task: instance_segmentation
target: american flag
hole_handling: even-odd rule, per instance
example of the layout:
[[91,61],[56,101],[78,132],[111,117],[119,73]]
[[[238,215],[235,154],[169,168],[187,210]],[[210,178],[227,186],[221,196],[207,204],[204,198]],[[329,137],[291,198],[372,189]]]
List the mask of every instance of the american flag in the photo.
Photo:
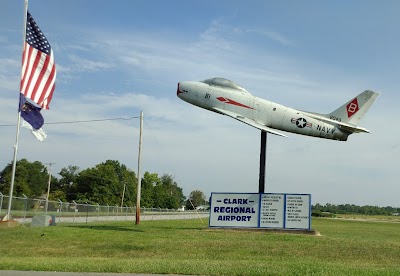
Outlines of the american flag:
[[20,88],[22,93],[40,106],[45,109],[49,109],[49,104],[52,98],[55,87],[56,69],[53,52],[49,43],[32,17],[29,12],[27,12],[26,33],[26,38],[22,60],[21,84]]

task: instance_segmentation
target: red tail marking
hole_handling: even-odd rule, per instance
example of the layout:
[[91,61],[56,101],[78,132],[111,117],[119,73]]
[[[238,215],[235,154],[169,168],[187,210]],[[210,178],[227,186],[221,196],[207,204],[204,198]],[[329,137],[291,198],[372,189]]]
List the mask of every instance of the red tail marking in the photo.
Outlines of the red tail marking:
[[349,118],[355,114],[359,109],[357,98],[355,98],[346,106],[347,110],[348,118]]

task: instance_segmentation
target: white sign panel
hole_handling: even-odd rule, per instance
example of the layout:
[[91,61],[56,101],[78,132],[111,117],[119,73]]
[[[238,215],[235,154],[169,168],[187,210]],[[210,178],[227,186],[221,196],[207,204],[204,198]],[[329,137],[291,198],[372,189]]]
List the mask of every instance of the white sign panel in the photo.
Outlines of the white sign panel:
[[310,229],[311,225],[311,194],[279,194],[269,193],[265,194],[243,193],[211,193],[211,205],[209,223],[209,227],[233,227],[256,228],[269,228],[292,229]]
[[260,218],[260,223],[259,227],[274,228],[284,228],[284,221],[285,217],[284,213],[285,195],[283,194],[261,194]]
[[210,227],[258,227],[259,209],[259,194],[239,194],[211,193],[211,206],[209,224]]
[[286,223],[285,228],[298,229],[309,229],[311,220],[310,215],[311,200],[310,195],[301,195],[288,194],[286,197],[286,217],[285,219]]

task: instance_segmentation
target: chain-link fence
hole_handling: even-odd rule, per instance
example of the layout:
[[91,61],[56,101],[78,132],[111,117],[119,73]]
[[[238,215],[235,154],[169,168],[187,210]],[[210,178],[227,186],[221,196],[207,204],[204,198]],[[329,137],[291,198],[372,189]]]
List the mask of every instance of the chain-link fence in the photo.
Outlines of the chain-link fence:
[[[25,197],[13,197],[10,214],[13,219],[21,223],[31,223],[32,217],[40,215],[50,215],[55,217],[56,224],[65,223],[84,223],[100,221],[127,220],[131,220],[135,221],[136,215],[136,207],[122,206],[96,205],[85,203],[54,201],[48,201],[45,199],[32,199]],[[175,209],[157,208],[143,208],[140,209],[140,220],[147,220],[185,219],[209,217],[209,212],[201,212],[193,210],[183,211]],[[9,201],[9,197],[0,193],[0,220],[7,214]]]

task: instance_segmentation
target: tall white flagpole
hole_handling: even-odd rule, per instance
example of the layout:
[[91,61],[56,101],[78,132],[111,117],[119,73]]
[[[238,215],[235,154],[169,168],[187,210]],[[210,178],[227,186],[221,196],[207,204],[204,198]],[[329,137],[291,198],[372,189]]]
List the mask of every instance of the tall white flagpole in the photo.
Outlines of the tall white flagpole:
[[[5,221],[11,220],[11,213],[12,201],[14,185],[15,177],[16,166],[18,147],[19,137],[21,118],[21,113],[19,107],[18,109],[18,120],[16,135],[16,142],[14,146],[14,155],[12,168],[12,172],[10,188],[9,195],[8,207],[6,216],[2,220]],[[28,4],[28,0],[25,0],[24,10],[24,14],[23,35],[23,51],[25,47],[26,33],[26,24],[27,18]],[[21,69],[21,73],[22,75],[22,71]],[[20,99],[20,97],[17,98]],[[19,104],[20,106],[20,101]]]

